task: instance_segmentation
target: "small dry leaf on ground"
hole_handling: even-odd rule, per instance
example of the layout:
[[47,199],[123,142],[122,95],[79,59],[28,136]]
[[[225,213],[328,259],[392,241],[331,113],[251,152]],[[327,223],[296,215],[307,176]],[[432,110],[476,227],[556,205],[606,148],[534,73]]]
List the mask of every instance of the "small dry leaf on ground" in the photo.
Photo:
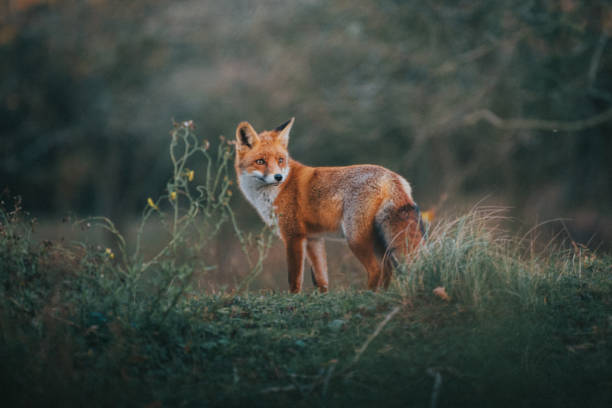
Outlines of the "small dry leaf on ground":
[[439,286],[441,287],[437,287],[433,290],[433,294],[437,296],[443,300],[448,301],[450,300],[450,298],[447,293],[445,289],[446,288]]

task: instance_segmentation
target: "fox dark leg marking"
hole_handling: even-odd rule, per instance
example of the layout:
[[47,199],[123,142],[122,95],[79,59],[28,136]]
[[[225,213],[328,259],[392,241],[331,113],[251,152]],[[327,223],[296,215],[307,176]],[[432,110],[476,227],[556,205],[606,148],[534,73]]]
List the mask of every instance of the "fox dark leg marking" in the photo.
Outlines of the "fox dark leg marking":
[[394,270],[397,270],[399,266],[399,262],[394,254],[395,250],[388,245],[382,227],[376,222],[374,226],[376,242],[375,246],[378,253],[379,253],[382,260],[382,279],[381,283],[384,288],[387,289],[390,283]]

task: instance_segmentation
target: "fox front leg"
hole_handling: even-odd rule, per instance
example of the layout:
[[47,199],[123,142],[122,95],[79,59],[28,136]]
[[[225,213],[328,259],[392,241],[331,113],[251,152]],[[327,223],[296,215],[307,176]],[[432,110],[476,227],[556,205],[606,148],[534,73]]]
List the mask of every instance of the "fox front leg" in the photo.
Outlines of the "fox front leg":
[[320,238],[314,238],[312,239],[308,239],[306,245],[307,255],[312,265],[312,276],[314,285],[318,288],[321,293],[324,293],[328,291],[328,276],[325,243],[324,239]]
[[306,239],[303,236],[298,238],[290,238],[286,240],[286,246],[288,269],[288,274],[290,290],[293,293],[300,293],[303,281],[304,257]]

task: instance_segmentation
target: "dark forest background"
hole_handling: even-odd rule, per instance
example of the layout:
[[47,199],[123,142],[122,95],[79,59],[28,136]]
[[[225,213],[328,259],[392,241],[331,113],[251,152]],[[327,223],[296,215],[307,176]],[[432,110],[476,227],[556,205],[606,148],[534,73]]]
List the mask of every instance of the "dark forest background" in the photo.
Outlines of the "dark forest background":
[[[272,128],[295,115],[290,149],[293,157],[310,165],[344,165],[367,162],[384,165],[404,175],[414,185],[415,197],[423,208],[459,209],[480,201],[511,207],[510,214],[528,225],[555,218],[563,218],[573,240],[609,247],[612,233],[612,3],[603,0],[401,1],[339,0],[335,1],[65,0],[0,0],[0,187],[23,197],[25,208],[42,220],[58,220],[69,211],[81,216],[106,215],[122,224],[139,215],[147,198],[162,192],[169,174],[168,145],[171,120],[194,119],[200,136],[218,144],[218,135],[233,137],[237,122],[248,119],[258,131]],[[255,213],[248,208],[243,219],[256,222]]]

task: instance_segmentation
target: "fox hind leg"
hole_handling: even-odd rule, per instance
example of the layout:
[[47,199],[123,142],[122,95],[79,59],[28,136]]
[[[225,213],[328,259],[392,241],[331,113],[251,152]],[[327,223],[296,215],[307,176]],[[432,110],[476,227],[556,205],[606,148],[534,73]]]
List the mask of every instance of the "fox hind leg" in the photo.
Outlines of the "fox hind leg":
[[389,252],[384,255],[383,262],[382,284],[383,288],[388,289],[393,274],[399,267],[399,263],[395,257],[392,252]]
[[383,270],[381,259],[377,254],[377,244],[373,230],[371,230],[360,239],[352,238],[347,237],[349,247],[354,254],[366,269],[368,276],[368,289],[376,291],[382,282]]

